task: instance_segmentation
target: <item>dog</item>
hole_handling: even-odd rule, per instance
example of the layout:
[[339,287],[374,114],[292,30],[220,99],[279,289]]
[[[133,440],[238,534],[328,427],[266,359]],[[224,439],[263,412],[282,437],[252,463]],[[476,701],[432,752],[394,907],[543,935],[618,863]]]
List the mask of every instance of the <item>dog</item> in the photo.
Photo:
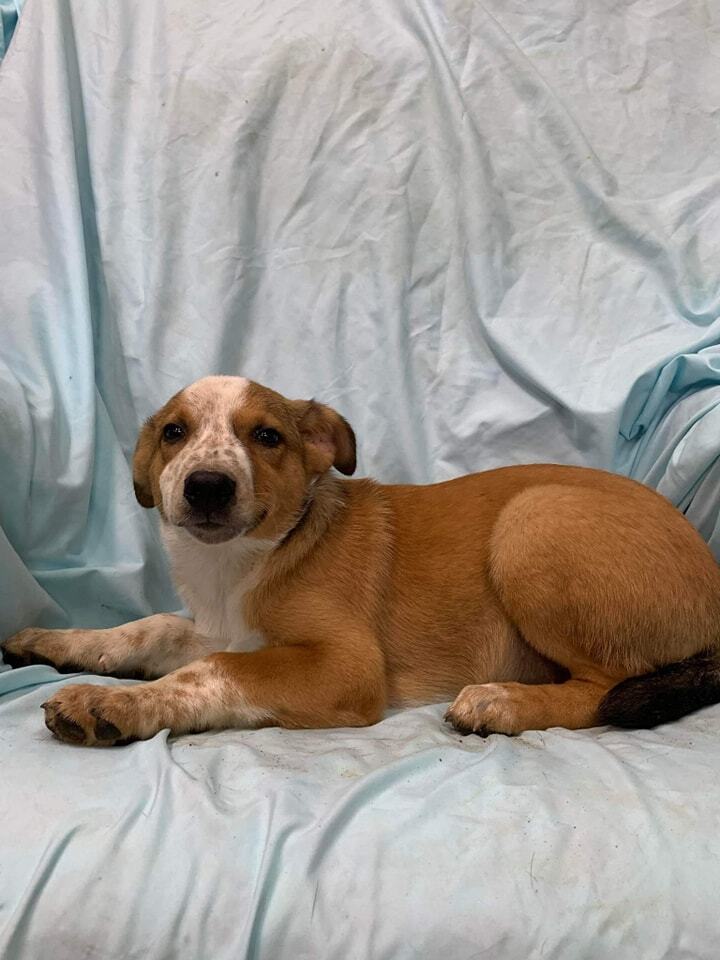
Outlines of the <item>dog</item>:
[[142,427],[134,456],[133,477],[138,503],[157,510],[177,587],[194,619],[162,613],[106,630],[25,629],[3,643],[4,660],[14,666],[45,662],[61,670],[150,680],[133,685],[65,685],[43,704],[46,725],[56,737],[73,744],[110,746],[151,737],[165,728],[175,735],[231,727],[326,728],[375,724],[389,707],[453,701],[445,717],[461,733],[510,735],[557,726],[574,729],[596,726],[651,727],[720,700],[720,571],[707,546],[687,520],[664,497],[632,480],[594,469],[555,465],[510,466],[427,486],[383,485],[369,479],[347,480],[356,468],[355,435],[343,416],[317,401],[294,401],[243,377],[205,377],[178,393]]

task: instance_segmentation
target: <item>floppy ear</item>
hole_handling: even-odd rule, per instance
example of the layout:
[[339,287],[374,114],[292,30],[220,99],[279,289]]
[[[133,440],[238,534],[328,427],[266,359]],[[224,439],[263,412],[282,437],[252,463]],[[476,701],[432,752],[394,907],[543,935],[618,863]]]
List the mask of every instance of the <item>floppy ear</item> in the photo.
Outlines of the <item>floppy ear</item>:
[[134,454],[133,463],[133,482],[135,494],[138,501],[142,506],[149,509],[155,506],[150,479],[150,465],[156,449],[156,440],[155,433],[156,417],[151,417],[144,424],[139,435]]
[[356,442],[353,430],[344,418],[330,407],[311,400],[309,401],[297,401],[295,405],[298,413],[298,426],[305,444],[309,466],[315,473],[324,473],[332,466],[345,475],[354,473],[356,466]]

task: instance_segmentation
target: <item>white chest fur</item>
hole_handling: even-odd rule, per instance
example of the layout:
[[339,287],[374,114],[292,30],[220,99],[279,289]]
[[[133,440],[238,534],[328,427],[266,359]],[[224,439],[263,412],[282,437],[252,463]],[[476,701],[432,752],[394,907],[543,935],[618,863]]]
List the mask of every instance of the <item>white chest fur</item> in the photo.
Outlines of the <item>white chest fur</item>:
[[227,544],[209,545],[201,544],[184,531],[173,527],[164,527],[162,531],[164,542],[170,558],[175,585],[193,617],[197,631],[203,635],[221,642],[227,651],[250,651],[264,646],[264,639],[261,634],[249,628],[245,619],[244,604],[246,596],[258,583],[260,570],[267,555],[275,544],[270,541],[232,541]]

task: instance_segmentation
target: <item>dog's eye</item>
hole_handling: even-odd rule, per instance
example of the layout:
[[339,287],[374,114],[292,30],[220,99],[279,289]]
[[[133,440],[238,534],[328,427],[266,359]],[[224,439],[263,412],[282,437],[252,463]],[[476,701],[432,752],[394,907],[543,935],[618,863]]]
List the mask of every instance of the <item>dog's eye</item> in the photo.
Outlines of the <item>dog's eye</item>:
[[169,423],[164,426],[162,433],[163,439],[169,443],[174,443],[184,438],[186,433],[185,429],[182,425],[175,423]]
[[281,443],[282,438],[278,431],[269,427],[258,427],[253,432],[253,438],[262,445],[268,447],[276,447]]

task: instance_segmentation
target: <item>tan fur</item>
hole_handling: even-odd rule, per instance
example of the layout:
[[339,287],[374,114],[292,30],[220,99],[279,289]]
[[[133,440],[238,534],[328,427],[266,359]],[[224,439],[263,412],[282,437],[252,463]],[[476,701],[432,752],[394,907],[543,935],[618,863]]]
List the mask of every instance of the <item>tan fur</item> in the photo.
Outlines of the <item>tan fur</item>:
[[[720,572],[708,548],[690,524],[661,496],[633,481],[596,470],[544,465],[503,468],[428,486],[385,486],[369,480],[340,480],[327,472],[331,465],[350,473],[355,465],[355,442],[351,429],[335,411],[309,401],[292,401],[247,380],[230,420],[239,447],[228,462],[247,463],[251,484],[232,508],[239,517],[261,519],[250,532],[220,546],[195,546],[190,532],[167,522],[172,507],[163,501],[162,473],[194,438],[211,436],[214,391],[235,389],[223,380],[211,388],[204,380],[173,398],[141,431],[133,474],[140,503],[160,508],[187,597],[193,599],[205,557],[226,556],[219,569],[242,570],[246,585],[237,603],[238,652],[224,652],[227,642],[208,613],[194,623],[153,618],[107,632],[23,631],[5,645],[14,655],[72,662],[95,671],[103,655],[109,673],[133,666],[162,679],[131,689],[66,686],[46,704],[47,725],[64,740],[103,744],[152,735],[165,726],[175,733],[229,726],[321,727],[374,724],[388,707],[455,699],[447,717],[459,730],[510,733],[559,725],[574,728],[593,726],[601,697],[618,681],[718,645],[720,637]],[[281,431],[283,443],[267,450],[252,439],[259,424]],[[162,426],[175,420],[187,426],[187,440],[171,446],[162,440]],[[205,438],[192,455],[195,463],[222,455]],[[261,649],[253,649],[247,638],[259,638]]]

